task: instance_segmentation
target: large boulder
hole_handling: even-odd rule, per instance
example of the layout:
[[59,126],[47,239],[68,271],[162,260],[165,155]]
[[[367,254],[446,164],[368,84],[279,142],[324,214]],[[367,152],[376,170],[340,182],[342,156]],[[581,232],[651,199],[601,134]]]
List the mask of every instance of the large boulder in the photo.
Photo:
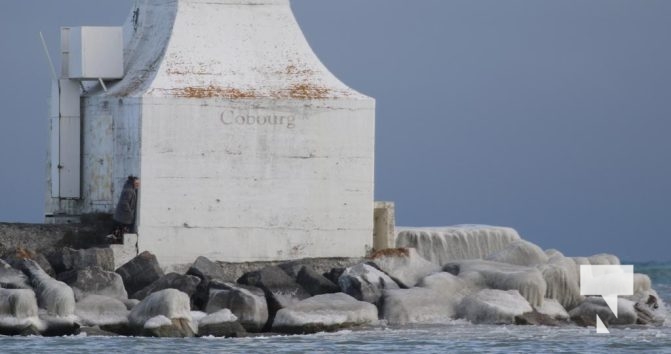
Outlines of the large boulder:
[[543,315],[547,316],[555,320],[565,322],[569,320],[569,316],[566,310],[558,301],[554,299],[546,298],[541,306],[537,307],[533,307],[535,311]]
[[430,275],[419,282],[419,287],[408,289],[392,289],[383,291],[381,315],[391,325],[401,325],[409,323],[443,323],[456,317],[456,307],[467,294],[471,291],[467,284],[464,280],[446,272],[441,272]]
[[14,268],[8,263],[0,259],[0,288],[11,289],[30,289],[29,281],[26,275],[22,272]]
[[534,310],[521,294],[516,290],[511,290],[507,291],[491,289],[483,289],[483,290],[463,298],[457,309],[457,313],[458,317],[466,319],[475,324],[511,324],[515,323],[515,317]]
[[432,273],[442,271],[439,266],[421,257],[414,248],[398,248],[394,249],[386,249],[373,253],[370,257],[370,262],[388,275],[400,285],[405,288],[409,288],[413,287],[423,278]]
[[44,328],[44,324],[38,319],[38,307],[35,293],[29,289],[0,289],[0,335],[24,335],[39,334]]
[[76,303],[76,308],[75,313],[80,319],[82,325],[87,326],[100,326],[119,325],[128,323],[128,316],[129,312],[123,302],[117,299],[105,296],[95,295],[89,295]]
[[230,277],[221,265],[205,257],[199,256],[185,274],[195,276],[201,279],[196,290],[196,293],[192,295],[192,304],[195,309],[204,309],[207,303],[209,295],[209,285],[210,281],[223,281]]
[[298,273],[296,279],[297,283],[312,295],[317,295],[340,292],[340,287],[324,276],[316,271],[310,266],[303,266]]
[[175,273],[170,273],[155,281],[146,287],[130,296],[131,298],[135,299],[142,300],[152,293],[169,288],[176,289],[185,293],[190,297],[196,293],[197,288],[201,281],[201,278],[191,275],[183,275]]
[[219,312],[224,309],[229,309],[238,319],[240,323],[247,331],[254,332],[260,332],[264,327],[268,321],[269,317],[268,307],[264,291],[260,288],[231,283],[211,282],[209,299],[206,306],[206,312],[210,314]]
[[481,260],[465,260],[446,264],[443,269],[468,281],[478,287],[487,289],[508,290],[517,290],[532,306],[541,306],[545,296],[547,285],[541,273],[538,269],[534,268]]
[[350,296],[343,293],[318,295],[294,304],[278,311],[272,326],[273,331],[294,334],[336,330],[349,327],[376,323],[378,319],[378,312],[376,307],[369,303],[357,300]]
[[197,329],[194,329],[191,321],[183,318],[171,319],[162,315],[158,315],[146,321],[141,332],[143,336],[156,337],[192,337],[196,336]]
[[491,261],[516,265],[525,266],[535,266],[547,263],[548,261],[548,257],[540,247],[532,243],[525,240],[519,240],[510,243],[507,247],[488,255],[485,259]]
[[358,300],[368,302],[374,304],[378,304],[382,296],[383,290],[388,289],[399,289],[398,284],[383,272],[372,266],[364,263],[361,263],[348,268],[343,272],[338,281],[340,287],[342,291]]
[[238,281],[238,283],[261,288],[264,292],[267,300],[269,313],[269,320],[266,326],[266,330],[270,326],[276,313],[281,309],[308,298],[311,295],[305,290],[280,268],[275,266],[270,266],[257,271],[246,273]]
[[71,286],[74,292],[76,299],[81,299],[90,295],[98,295],[124,300],[128,298],[121,276],[114,272],[106,271],[99,267],[91,267],[58,274],[58,279]]
[[545,297],[551,299],[556,299],[565,309],[571,309],[579,304],[585,298],[580,294],[579,279],[579,272],[578,267],[571,258],[560,256],[552,256],[547,264],[542,264],[537,267],[546,283],[547,287]]
[[613,325],[629,325],[636,324],[637,320],[637,315],[634,302],[620,298],[618,300],[618,317],[615,316],[601,296],[596,297],[586,297],[585,300],[569,312],[570,319],[579,325],[586,326],[596,326],[596,316],[597,314],[606,326]]
[[149,252],[145,251],[140,254],[127,263],[118,268],[115,272],[121,275],[126,290],[129,294],[133,294],[149,285],[164,276],[164,273],[159,265],[157,258]]
[[196,276],[203,280],[205,286],[211,280],[218,280],[223,281],[228,278],[228,276],[223,267],[217,263],[212,261],[205,257],[201,256],[196,259],[196,260],[191,266],[188,270],[186,274]]
[[60,248],[46,256],[57,274],[68,271],[85,269],[91,267],[98,267],[105,271],[114,272],[114,257],[112,249],[108,248],[94,248],[77,250],[69,248]]
[[128,318],[130,327],[139,335],[146,335],[164,337],[193,337],[197,331],[197,329],[192,320],[190,309],[190,300],[188,295],[175,289],[165,289],[151,294],[143,300],[131,310]]
[[75,299],[73,290],[68,285],[49,276],[35,261],[29,260],[23,260],[23,267],[28,274],[36,294],[39,307],[46,310],[50,316],[69,317],[73,315],[75,310]]
[[511,243],[521,239],[517,232],[510,228],[479,225],[463,225],[443,228],[420,228],[401,230],[396,239],[396,247],[407,248],[415,248],[422,257],[436,264],[441,266],[448,262],[466,259],[480,259],[505,248]]
[[208,315],[198,321],[198,335],[201,336],[226,337],[242,337],[247,333],[238,320],[238,318],[227,309],[224,309]]

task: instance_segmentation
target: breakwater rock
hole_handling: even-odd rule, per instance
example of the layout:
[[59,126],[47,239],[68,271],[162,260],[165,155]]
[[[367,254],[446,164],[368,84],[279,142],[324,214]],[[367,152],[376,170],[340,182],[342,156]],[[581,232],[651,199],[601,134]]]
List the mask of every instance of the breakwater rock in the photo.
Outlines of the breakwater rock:
[[198,257],[185,273],[164,273],[155,256],[146,251],[115,270],[113,256],[104,247],[81,250],[65,248],[51,250],[46,258],[36,252],[20,249],[5,252],[6,261],[0,260],[0,335],[66,335],[80,333],[166,337],[219,336],[237,337],[264,333],[309,333],[361,326],[402,325],[417,323],[438,323],[456,319],[464,319],[476,324],[563,325],[594,326],[597,313],[607,325],[655,325],[664,322],[664,306],[645,274],[634,274],[634,295],[620,297],[617,318],[601,298],[580,295],[580,265],[616,265],[621,263],[615,255],[601,254],[585,257],[568,257],[556,250],[545,250],[521,237],[511,228],[466,226],[435,229],[402,229],[397,239],[397,248],[378,251],[363,259],[310,259],[285,262],[233,264]]

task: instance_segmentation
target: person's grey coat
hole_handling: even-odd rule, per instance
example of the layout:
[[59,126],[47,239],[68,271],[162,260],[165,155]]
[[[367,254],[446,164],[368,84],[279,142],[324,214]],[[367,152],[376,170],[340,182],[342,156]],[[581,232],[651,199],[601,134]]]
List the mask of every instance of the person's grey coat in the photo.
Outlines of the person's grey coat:
[[133,181],[127,181],[124,186],[118,203],[115,212],[113,219],[117,222],[122,224],[129,225],[134,224],[135,220],[136,209],[137,201],[137,193],[133,185]]

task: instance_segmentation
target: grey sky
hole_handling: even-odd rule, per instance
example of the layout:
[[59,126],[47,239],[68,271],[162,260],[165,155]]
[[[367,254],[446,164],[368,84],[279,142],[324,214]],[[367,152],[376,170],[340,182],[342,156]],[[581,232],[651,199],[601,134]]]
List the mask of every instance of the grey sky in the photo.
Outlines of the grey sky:
[[[671,0],[416,0],[293,0],[293,9],[312,47],[325,64],[348,85],[377,99],[376,199],[396,201],[398,225],[422,226],[482,223],[515,227],[523,236],[545,248],[556,248],[568,255],[584,255],[608,251],[628,260],[670,260],[671,236],[667,223],[671,218],[671,45]],[[0,221],[41,222],[43,213],[44,163],[47,145],[47,106],[50,78],[37,33],[43,30],[56,57],[59,25],[121,25],[130,9],[131,0],[5,0],[0,11],[0,55],[2,114],[0,121]]]

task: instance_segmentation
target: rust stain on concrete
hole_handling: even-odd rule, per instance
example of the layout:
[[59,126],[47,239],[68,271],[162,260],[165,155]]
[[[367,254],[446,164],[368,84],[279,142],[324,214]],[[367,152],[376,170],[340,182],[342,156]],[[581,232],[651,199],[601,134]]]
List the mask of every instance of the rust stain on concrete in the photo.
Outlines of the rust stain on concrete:
[[409,257],[409,250],[406,248],[392,248],[390,249],[386,249],[380,250],[375,252],[368,257],[371,259],[375,259],[385,257]]

